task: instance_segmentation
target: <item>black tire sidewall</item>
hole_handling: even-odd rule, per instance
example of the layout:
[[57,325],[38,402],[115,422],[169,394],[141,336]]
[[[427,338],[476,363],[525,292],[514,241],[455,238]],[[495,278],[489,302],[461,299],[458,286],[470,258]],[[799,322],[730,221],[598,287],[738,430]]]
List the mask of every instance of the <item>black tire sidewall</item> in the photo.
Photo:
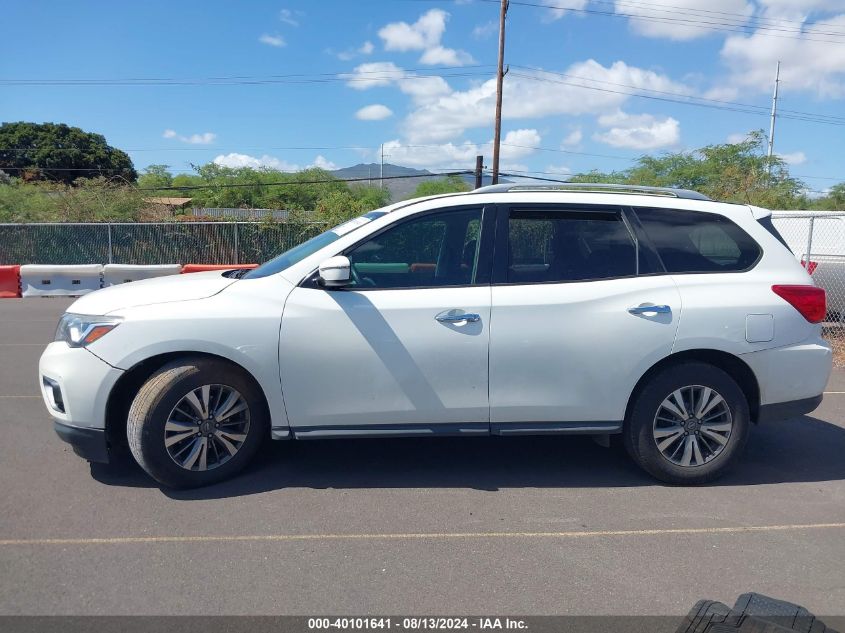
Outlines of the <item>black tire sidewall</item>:
[[[750,428],[750,415],[747,400],[742,390],[734,379],[724,371],[712,365],[699,362],[686,362],[662,370],[649,381],[638,395],[625,424],[624,437],[626,448],[633,459],[648,472],[662,481],[675,484],[696,484],[709,482],[719,477],[735,464],[744,449]],[[726,447],[715,459],[701,466],[685,467],[674,464],[664,457],[657,447],[653,434],[653,421],[658,408],[665,398],[676,389],[690,385],[700,385],[713,388],[725,399],[731,412],[733,427]]]
[[[229,478],[246,466],[257,451],[267,432],[268,417],[264,400],[253,381],[236,367],[227,363],[203,359],[191,362],[178,361],[164,367],[153,375],[150,380],[164,372],[175,370],[173,379],[166,382],[153,397],[153,401],[141,419],[132,419],[131,411],[128,432],[135,433],[135,445],[142,455],[136,455],[140,465],[155,479],[167,487],[184,488],[204,486]],[[250,424],[244,444],[230,460],[218,467],[205,471],[188,471],[174,462],[168,453],[164,443],[164,428],[169,415],[180,399],[193,390],[207,384],[220,384],[236,389],[244,398],[249,408]]]

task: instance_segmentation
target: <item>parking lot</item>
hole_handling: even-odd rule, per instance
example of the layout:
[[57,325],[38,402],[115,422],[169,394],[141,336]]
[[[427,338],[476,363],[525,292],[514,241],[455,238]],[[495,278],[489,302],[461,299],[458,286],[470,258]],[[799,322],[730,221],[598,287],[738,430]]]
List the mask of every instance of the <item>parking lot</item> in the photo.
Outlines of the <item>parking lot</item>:
[[255,465],[232,481],[200,490],[176,492],[160,489],[136,467],[89,465],[56,437],[37,390],[37,361],[69,299],[0,300],[0,569],[0,614],[347,614],[382,613],[620,614],[685,614],[700,597],[732,603],[738,594],[753,590],[801,604],[819,615],[844,615],[845,602],[845,371],[833,374],[822,406],[809,416],[754,429],[743,464],[716,485],[698,488],[669,487],[656,483],[615,450],[601,448],[585,437],[272,442]]

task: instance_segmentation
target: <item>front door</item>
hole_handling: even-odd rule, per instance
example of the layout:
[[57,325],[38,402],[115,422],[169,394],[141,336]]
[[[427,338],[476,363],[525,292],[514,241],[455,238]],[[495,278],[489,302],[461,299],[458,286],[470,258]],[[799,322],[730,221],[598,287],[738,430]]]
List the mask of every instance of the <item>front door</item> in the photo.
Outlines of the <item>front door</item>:
[[288,298],[283,315],[279,350],[284,400],[291,426],[298,437],[489,432],[488,357],[490,310],[489,258],[479,258],[482,241],[482,209],[473,208],[438,211],[414,216],[390,226],[344,252],[352,264],[353,283],[344,289],[325,289],[309,281],[296,288]]

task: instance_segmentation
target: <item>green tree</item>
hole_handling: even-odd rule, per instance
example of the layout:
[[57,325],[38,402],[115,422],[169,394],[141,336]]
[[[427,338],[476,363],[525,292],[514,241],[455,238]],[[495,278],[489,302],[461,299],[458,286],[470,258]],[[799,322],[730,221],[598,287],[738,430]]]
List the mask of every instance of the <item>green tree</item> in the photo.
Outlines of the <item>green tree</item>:
[[810,204],[811,208],[822,210],[830,210],[845,211],[845,181],[832,186],[829,190],[826,195],[815,200]]
[[692,152],[667,153],[660,156],[641,156],[632,168],[619,172],[604,173],[595,171],[573,177],[571,182],[597,182],[683,188],[696,190],[716,200],[752,204],[770,208],[787,208],[807,204],[803,183],[790,175],[786,164],[778,156],[768,160],[765,152],[766,138],[762,131],[754,131],[741,143],[710,145]]
[[153,164],[146,167],[143,174],[138,179],[138,187],[142,189],[157,189],[163,187],[169,187],[173,185],[173,175],[170,173],[168,165],[158,164]]
[[45,123],[14,122],[0,124],[0,169],[8,171],[11,175],[27,180],[48,180],[70,184],[81,178],[103,177],[131,182],[137,180],[137,174],[129,157],[126,153],[107,144],[104,136],[63,124]]
[[443,178],[427,180],[419,184],[411,196],[413,198],[449,193],[469,191],[471,187],[459,176],[455,175],[451,175]]

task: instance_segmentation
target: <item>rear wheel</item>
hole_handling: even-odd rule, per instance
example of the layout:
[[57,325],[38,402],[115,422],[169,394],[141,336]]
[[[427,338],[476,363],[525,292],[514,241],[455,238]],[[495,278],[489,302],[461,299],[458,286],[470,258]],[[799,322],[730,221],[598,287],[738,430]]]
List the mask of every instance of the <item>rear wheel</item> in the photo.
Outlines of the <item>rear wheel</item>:
[[263,399],[254,381],[239,368],[220,360],[203,358],[189,358],[175,361],[161,368],[141,387],[130,408],[127,429],[127,437],[132,455],[145,471],[165,486],[182,488],[203,486],[229,478],[244,467],[255,454],[267,433],[268,418]]
[[645,470],[662,481],[678,484],[699,484],[714,480],[721,475],[737,461],[747,440],[750,419],[748,404],[742,390],[727,373],[711,365],[698,362],[686,362],[665,369],[654,376],[638,395],[625,425],[624,438],[626,449],[634,460]]

